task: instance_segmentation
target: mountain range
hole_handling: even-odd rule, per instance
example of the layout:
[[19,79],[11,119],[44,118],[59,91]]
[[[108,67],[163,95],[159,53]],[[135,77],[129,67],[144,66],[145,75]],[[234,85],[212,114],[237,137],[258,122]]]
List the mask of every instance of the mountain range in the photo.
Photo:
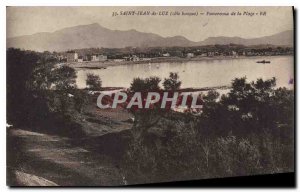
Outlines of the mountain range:
[[293,46],[293,31],[291,30],[286,31],[269,36],[263,36],[265,37],[247,39],[239,37],[227,37],[223,36],[215,37],[209,37],[203,41],[197,42],[191,41],[182,36],[165,37],[152,33],[146,33],[133,30],[124,31],[118,30],[111,30],[96,23],[92,24],[75,26],[61,29],[54,32],[45,32],[15,37],[7,38],[7,48],[12,47],[38,51],[64,51],[72,49],[92,48],[99,47],[111,48],[136,47],[160,47],[183,46],[187,47],[190,46],[196,46],[220,44],[230,44],[230,43],[246,45],[247,46],[252,45],[269,44],[279,46]]

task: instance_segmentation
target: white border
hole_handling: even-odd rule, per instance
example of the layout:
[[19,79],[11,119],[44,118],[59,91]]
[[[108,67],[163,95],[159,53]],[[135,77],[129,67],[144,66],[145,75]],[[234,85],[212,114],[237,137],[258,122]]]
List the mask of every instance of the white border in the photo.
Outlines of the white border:
[[[0,110],[1,115],[0,116],[0,137],[1,135],[0,144],[0,155],[1,153],[0,162],[1,171],[0,174],[0,191],[7,191],[11,190],[6,185],[6,125],[6,87],[6,15],[6,6],[295,6],[299,15],[300,5],[300,0],[263,0],[265,1],[257,0],[232,0],[228,1],[212,0],[199,2],[199,0],[172,0],[168,1],[160,0],[153,0],[146,2],[142,2],[139,0],[108,0],[104,2],[93,0],[71,0],[73,1],[52,0],[48,1],[44,0],[2,0],[0,9],[0,25],[1,23],[0,38],[1,55],[0,57],[1,61],[0,78],[1,83],[0,90],[0,99],[1,103]],[[217,189],[200,189],[207,191],[217,191]],[[296,130],[298,140],[300,130]],[[26,189],[30,191],[35,191],[38,189]],[[299,146],[297,145],[297,155],[299,152]],[[299,74],[299,68],[298,66],[296,74]],[[297,113],[297,119],[300,119],[299,113]],[[87,189],[77,189],[75,190],[83,191]],[[297,19],[297,26],[299,26],[299,19]],[[42,191],[49,191],[52,189],[45,189]],[[299,48],[296,53],[299,57]],[[172,191],[176,189],[169,189],[166,191]],[[298,81],[297,84],[297,90],[299,90]],[[299,183],[299,177],[297,177],[297,183]],[[299,94],[297,98],[299,104]],[[59,190],[69,190],[60,188]],[[299,171],[298,166],[297,166],[297,172]],[[266,191],[274,190],[273,188]],[[225,189],[229,191],[233,189]],[[288,191],[286,189],[282,191]],[[298,44],[298,39],[296,43]],[[157,191],[163,190],[161,189]]]

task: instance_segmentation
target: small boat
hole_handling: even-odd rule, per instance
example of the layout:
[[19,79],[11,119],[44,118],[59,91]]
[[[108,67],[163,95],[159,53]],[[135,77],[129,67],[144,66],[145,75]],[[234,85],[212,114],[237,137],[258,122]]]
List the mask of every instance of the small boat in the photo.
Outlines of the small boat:
[[272,62],[269,61],[264,60],[260,61],[255,62],[257,63],[268,64]]

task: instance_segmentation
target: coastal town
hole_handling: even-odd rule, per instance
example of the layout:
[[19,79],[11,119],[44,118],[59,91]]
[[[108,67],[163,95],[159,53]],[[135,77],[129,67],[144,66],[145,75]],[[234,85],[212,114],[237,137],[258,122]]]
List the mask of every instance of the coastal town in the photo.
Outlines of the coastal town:
[[211,58],[222,57],[237,58],[242,57],[265,56],[293,55],[293,48],[289,47],[283,47],[267,45],[263,46],[247,46],[232,44],[226,45],[216,45],[197,47],[185,47],[151,48],[147,48],[129,47],[116,49],[100,48],[79,49],[75,50],[71,50],[64,52],[59,53],[55,52],[52,53],[48,52],[48,54],[53,54],[59,61],[63,63],[65,62],[69,63],[76,62],[80,63],[87,62],[104,62],[108,61],[115,62],[133,62],[150,61],[154,59],[165,59],[163,60],[174,58],[182,59]]

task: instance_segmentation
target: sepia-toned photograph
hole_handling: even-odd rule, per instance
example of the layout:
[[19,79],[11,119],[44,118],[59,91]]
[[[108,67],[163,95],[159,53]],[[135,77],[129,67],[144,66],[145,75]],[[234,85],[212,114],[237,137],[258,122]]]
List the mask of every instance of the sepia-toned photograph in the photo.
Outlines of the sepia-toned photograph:
[[[7,141],[6,182],[8,186],[131,186],[186,181],[196,181],[266,175],[295,174],[295,118],[294,7],[257,7],[243,6],[225,7],[125,6],[54,7],[48,6],[7,6],[6,11],[6,137]],[[280,181],[273,184],[280,185]]]

